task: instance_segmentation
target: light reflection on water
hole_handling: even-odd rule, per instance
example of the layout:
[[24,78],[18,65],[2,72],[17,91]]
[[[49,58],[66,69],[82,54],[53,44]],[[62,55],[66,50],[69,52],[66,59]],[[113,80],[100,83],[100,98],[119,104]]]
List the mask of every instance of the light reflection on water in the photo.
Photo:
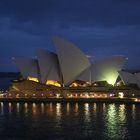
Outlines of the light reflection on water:
[[95,139],[93,138],[102,139],[140,139],[139,130],[140,132],[140,110],[139,105],[131,104],[125,105],[127,104],[118,104],[96,103],[4,103],[0,102],[0,135],[1,139],[8,138],[18,139],[23,138],[27,136],[31,139],[37,139],[47,137],[47,139],[68,139],[72,138],[77,139]]
[[17,108],[17,112],[19,113],[20,109],[20,104],[18,103],[16,104]]
[[60,127],[61,125],[61,103],[57,103],[56,106],[56,123],[57,121],[56,126],[56,127]]
[[24,109],[26,115],[28,111],[28,104],[26,103],[24,103]]
[[68,103],[67,102],[66,107],[67,115],[69,115],[70,111],[70,104]]
[[126,113],[125,109],[125,105],[123,104],[119,106],[119,116],[120,122],[125,123],[126,119],[126,116],[125,111]]
[[132,116],[135,121],[136,117],[135,119],[136,116],[136,107],[134,103],[132,106]]
[[41,112],[43,115],[44,111],[44,103],[41,103]]
[[32,106],[32,110],[34,115],[35,115],[37,110],[36,105],[36,103],[33,103]]
[[4,106],[3,108],[3,102],[1,102],[0,105],[0,114],[3,115],[5,114],[3,114],[4,112],[4,108],[3,110]]
[[9,105],[9,114],[11,114],[12,110],[12,104],[11,103],[7,104]]
[[106,116],[106,124],[107,130],[106,128],[106,133],[108,137],[108,138],[113,139],[114,135],[115,136],[119,139],[122,139],[120,138],[124,139],[129,136],[128,135],[128,134],[126,126],[125,128],[124,126],[126,122],[126,114],[125,105],[123,104],[116,106],[115,104],[111,104],[108,106],[108,110]]
[[75,107],[74,108],[76,116],[77,114],[78,116],[78,110],[79,108],[78,103],[75,103]]
[[103,113],[105,113],[106,109],[106,105],[107,104],[103,103]]
[[96,110],[97,106],[95,102],[93,105],[93,110],[96,114]]
[[84,108],[85,112],[84,110],[85,114],[85,122],[90,122],[90,120],[91,122],[90,117],[89,104],[90,103],[86,103],[84,104]]

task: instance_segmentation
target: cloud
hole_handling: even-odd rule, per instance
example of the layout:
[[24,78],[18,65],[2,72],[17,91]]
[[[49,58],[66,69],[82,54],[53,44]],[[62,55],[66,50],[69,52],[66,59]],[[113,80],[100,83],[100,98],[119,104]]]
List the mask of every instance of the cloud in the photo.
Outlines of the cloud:
[[[34,50],[40,47],[55,51],[51,39],[53,35],[59,35],[73,42],[87,54],[96,58],[105,57],[109,55],[119,54],[123,54],[129,57],[129,61],[132,60],[136,62],[137,59],[140,59],[138,52],[140,51],[140,43],[139,39],[140,33],[140,1],[136,0],[115,0],[117,1],[109,0],[69,0],[71,1],[63,0],[0,0],[0,40],[1,54],[0,58],[4,59],[15,56],[27,56],[29,57],[34,55]],[[139,65],[137,61],[137,64],[132,65]],[[7,63],[8,61],[4,61]]]
[[140,24],[140,20],[138,19],[140,16],[140,9],[139,7],[140,1],[136,0],[119,0],[115,1],[109,0],[103,1],[105,0],[78,0],[74,1],[74,0],[69,1],[63,0],[24,0],[18,1],[20,0],[1,0],[0,5],[0,15],[6,17],[6,16],[11,17],[18,22],[30,22],[28,21],[37,22],[43,21],[47,22],[51,22],[55,23],[58,19],[59,20],[60,26],[65,26],[66,23],[71,25],[72,23],[83,26],[86,25],[91,25],[89,26],[96,25],[109,26],[129,24],[129,25],[134,24]]

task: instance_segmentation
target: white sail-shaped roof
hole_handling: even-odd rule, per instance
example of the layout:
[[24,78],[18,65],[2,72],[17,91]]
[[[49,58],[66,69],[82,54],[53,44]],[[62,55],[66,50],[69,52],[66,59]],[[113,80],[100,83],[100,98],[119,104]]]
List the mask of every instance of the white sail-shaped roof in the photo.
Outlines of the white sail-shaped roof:
[[91,80],[93,84],[93,82],[102,81],[106,81],[110,84],[114,85],[116,81],[119,74],[118,75],[118,70],[119,72],[122,68],[126,59],[124,56],[112,56],[114,57],[107,58],[96,62],[92,64],[91,69]]
[[38,49],[37,52],[37,56],[40,69],[40,71],[41,79],[42,83],[46,83],[47,80],[56,80],[60,81],[60,77],[59,66],[58,59],[56,54],[51,52],[47,50],[42,49]]
[[72,43],[58,37],[54,37],[53,40],[55,46],[57,51],[59,62],[63,77],[63,81],[65,85],[67,85],[71,83],[72,81],[76,80],[77,76],[79,76],[81,73],[82,72],[90,66],[90,63],[88,59],[84,53],[73,44]]
[[34,59],[34,64],[30,73],[29,74],[30,78],[31,77],[37,78],[40,82],[40,74],[39,67],[38,60]]
[[125,85],[130,84],[136,84],[137,83],[135,75],[128,72],[123,71],[119,71],[119,75],[122,80],[123,81]]
[[26,78],[29,76],[33,76],[37,78],[39,78],[39,69],[37,60],[29,58],[17,58],[14,60],[18,67],[23,77]]
[[77,80],[83,80],[81,81],[91,82],[91,67],[88,68],[84,71],[78,76]]

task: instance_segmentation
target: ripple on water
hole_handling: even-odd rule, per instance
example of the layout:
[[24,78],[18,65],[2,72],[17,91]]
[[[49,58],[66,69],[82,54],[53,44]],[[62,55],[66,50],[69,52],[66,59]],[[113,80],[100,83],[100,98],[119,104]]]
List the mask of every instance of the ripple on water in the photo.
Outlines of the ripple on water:
[[113,139],[140,139],[140,134],[139,136],[140,128],[140,109],[138,105],[132,104],[118,104],[96,103],[0,103],[0,140],[5,139],[35,139],[44,138],[51,139],[108,139],[106,140]]

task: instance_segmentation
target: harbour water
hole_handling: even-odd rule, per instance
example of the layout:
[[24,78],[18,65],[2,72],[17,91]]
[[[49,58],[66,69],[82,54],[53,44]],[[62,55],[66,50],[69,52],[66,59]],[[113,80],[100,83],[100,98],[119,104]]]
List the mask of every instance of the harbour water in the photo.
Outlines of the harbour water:
[[90,140],[113,140],[136,139],[140,140],[140,106],[133,104],[119,104],[111,103],[113,104],[105,103],[6,103],[0,102],[0,140],[21,140],[30,139],[28,140],[37,139],[58,140],[69,139],[73,140],[73,139],[77,140],[82,139],[82,140],[86,139]]
[[11,84],[11,82],[14,78],[15,77],[11,78],[6,77],[4,78],[0,78],[0,90],[3,91],[8,90],[8,89]]

